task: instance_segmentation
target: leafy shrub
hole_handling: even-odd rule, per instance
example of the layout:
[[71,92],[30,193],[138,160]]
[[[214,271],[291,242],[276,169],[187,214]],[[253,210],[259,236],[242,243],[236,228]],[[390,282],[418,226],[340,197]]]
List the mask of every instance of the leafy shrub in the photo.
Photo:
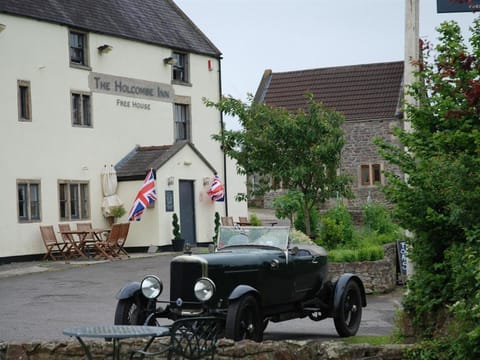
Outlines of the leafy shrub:
[[[317,236],[319,227],[320,220],[320,216],[318,211],[316,208],[312,208],[310,212],[310,221],[311,235],[313,239]],[[306,233],[305,218],[303,211],[298,211],[296,215],[296,220],[295,218],[294,225],[295,229],[304,232],[302,233]]]
[[261,226],[262,224],[261,220],[260,220],[256,214],[251,214],[249,218],[250,225],[253,226]]
[[332,249],[352,242],[353,236],[354,228],[351,216],[346,206],[338,204],[336,206],[328,210],[322,217],[322,225],[320,229],[320,237],[319,242],[323,245],[330,249]]
[[413,347],[406,350],[405,353],[407,360],[417,360],[419,359],[424,360],[430,360],[451,359],[450,354],[448,354],[448,348],[445,343],[441,342],[437,340],[433,340],[429,341],[416,343]]
[[370,229],[377,232],[379,234],[392,234],[398,232],[398,226],[394,224],[390,215],[389,211],[385,205],[374,203],[367,203],[363,208],[364,222],[365,226]]
[[346,207],[342,205],[338,205],[325,213],[322,219],[322,224],[320,232],[320,237],[316,239],[316,243],[329,249],[329,257],[330,261],[340,262],[359,261],[375,261],[384,258],[384,250],[383,245],[389,243],[402,239],[400,227],[393,223],[387,209],[383,205],[369,204],[364,209],[366,214],[364,216],[367,222],[366,226],[357,227],[353,226],[351,217]]
[[326,217],[322,221],[322,226],[320,230],[320,238],[316,240],[318,244],[323,246],[329,249],[334,249],[342,245],[344,241],[343,236],[343,224],[338,224],[334,219]]

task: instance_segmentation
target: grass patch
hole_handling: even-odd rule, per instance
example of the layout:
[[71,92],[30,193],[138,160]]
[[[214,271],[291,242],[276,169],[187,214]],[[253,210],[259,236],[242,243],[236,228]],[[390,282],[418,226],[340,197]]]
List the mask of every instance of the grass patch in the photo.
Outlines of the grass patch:
[[355,344],[366,343],[372,345],[385,345],[398,343],[393,336],[389,335],[383,335],[379,336],[355,336],[342,339],[343,342],[347,344]]
[[384,250],[383,246],[379,245],[370,245],[362,248],[348,249],[334,249],[328,252],[328,260],[331,262],[345,262],[368,261],[372,261],[379,260],[383,259],[384,255]]

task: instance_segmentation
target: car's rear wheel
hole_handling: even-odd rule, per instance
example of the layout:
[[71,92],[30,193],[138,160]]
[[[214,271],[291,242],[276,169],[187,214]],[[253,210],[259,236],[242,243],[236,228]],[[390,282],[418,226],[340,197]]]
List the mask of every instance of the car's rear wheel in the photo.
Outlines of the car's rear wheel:
[[146,313],[142,308],[141,304],[137,303],[134,298],[128,298],[126,299],[122,299],[118,301],[115,313],[114,324],[117,325],[143,325],[146,319]]
[[334,323],[338,334],[342,337],[348,337],[356,334],[360,325],[362,314],[362,294],[359,286],[356,281],[353,280],[348,282],[341,296],[339,306],[334,315]]
[[264,325],[262,320],[260,317],[260,311],[255,297],[251,295],[244,295],[239,299],[231,303],[228,309],[226,321],[225,336],[236,341],[247,339],[253,340],[258,342],[262,341]]

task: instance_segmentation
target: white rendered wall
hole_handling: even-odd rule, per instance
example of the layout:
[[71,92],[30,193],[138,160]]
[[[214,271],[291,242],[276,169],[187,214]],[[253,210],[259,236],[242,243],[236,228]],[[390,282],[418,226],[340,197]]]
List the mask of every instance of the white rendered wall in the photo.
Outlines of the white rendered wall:
[[[167,84],[171,86],[171,67],[163,63],[163,58],[171,55],[172,50],[138,42],[97,34],[89,33],[89,60],[91,71],[73,68],[69,64],[68,27],[24,18],[0,14],[0,22],[7,27],[0,35],[0,187],[1,191],[0,214],[2,221],[0,228],[0,257],[45,253],[39,230],[39,224],[56,225],[60,222],[58,204],[58,180],[89,181],[91,221],[95,227],[105,227],[107,223],[101,212],[102,194],[100,174],[104,164],[115,164],[137,145],[168,145],[173,143],[173,103],[142,99],[141,103],[150,104],[150,110],[123,107],[118,105],[118,100],[132,100],[128,97],[92,92],[88,80],[90,72]],[[191,106],[192,140],[195,146],[223,178],[223,157],[218,144],[211,139],[211,134],[220,132],[220,114],[213,109],[204,107],[202,98],[219,100],[219,83],[218,60],[204,56],[189,54],[191,86],[173,85],[176,96],[189,97]],[[144,246],[169,243],[171,236],[171,213],[164,212],[163,195],[164,182],[158,184],[159,200],[155,208],[147,211],[141,223],[133,223],[128,246]],[[189,167],[161,168],[160,173],[172,174],[177,179],[195,179],[197,240],[201,242],[211,238],[214,211],[223,214],[224,204],[204,202],[202,178],[213,174],[205,174],[204,164]],[[41,222],[18,223],[16,184],[17,179],[41,180]],[[71,126],[70,91],[90,92],[92,104],[92,128],[80,128]],[[18,122],[17,80],[29,80],[31,89],[32,122]],[[119,190],[128,210],[141,182],[121,183]],[[114,49],[108,54],[98,54],[97,45],[110,44]],[[229,186],[233,197],[235,181],[230,177]],[[213,60],[214,68],[211,72],[207,66],[208,59]],[[158,212],[157,217],[150,219],[152,212]],[[232,198],[229,202],[231,207],[235,202]],[[237,211],[246,214],[246,209]]]

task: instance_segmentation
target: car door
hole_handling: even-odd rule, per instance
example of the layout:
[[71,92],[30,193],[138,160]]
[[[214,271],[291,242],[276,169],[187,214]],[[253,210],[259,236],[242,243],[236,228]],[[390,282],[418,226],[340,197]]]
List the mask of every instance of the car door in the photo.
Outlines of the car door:
[[307,250],[300,250],[294,254],[290,253],[290,259],[292,266],[294,296],[296,300],[301,300],[311,291],[316,288],[319,278],[319,267],[320,265],[315,257]]
[[260,274],[260,287],[262,295],[263,305],[268,306],[287,303],[291,302],[294,294],[292,270],[292,266],[287,262],[287,258],[285,253],[281,251],[269,251],[267,256],[265,256]]

